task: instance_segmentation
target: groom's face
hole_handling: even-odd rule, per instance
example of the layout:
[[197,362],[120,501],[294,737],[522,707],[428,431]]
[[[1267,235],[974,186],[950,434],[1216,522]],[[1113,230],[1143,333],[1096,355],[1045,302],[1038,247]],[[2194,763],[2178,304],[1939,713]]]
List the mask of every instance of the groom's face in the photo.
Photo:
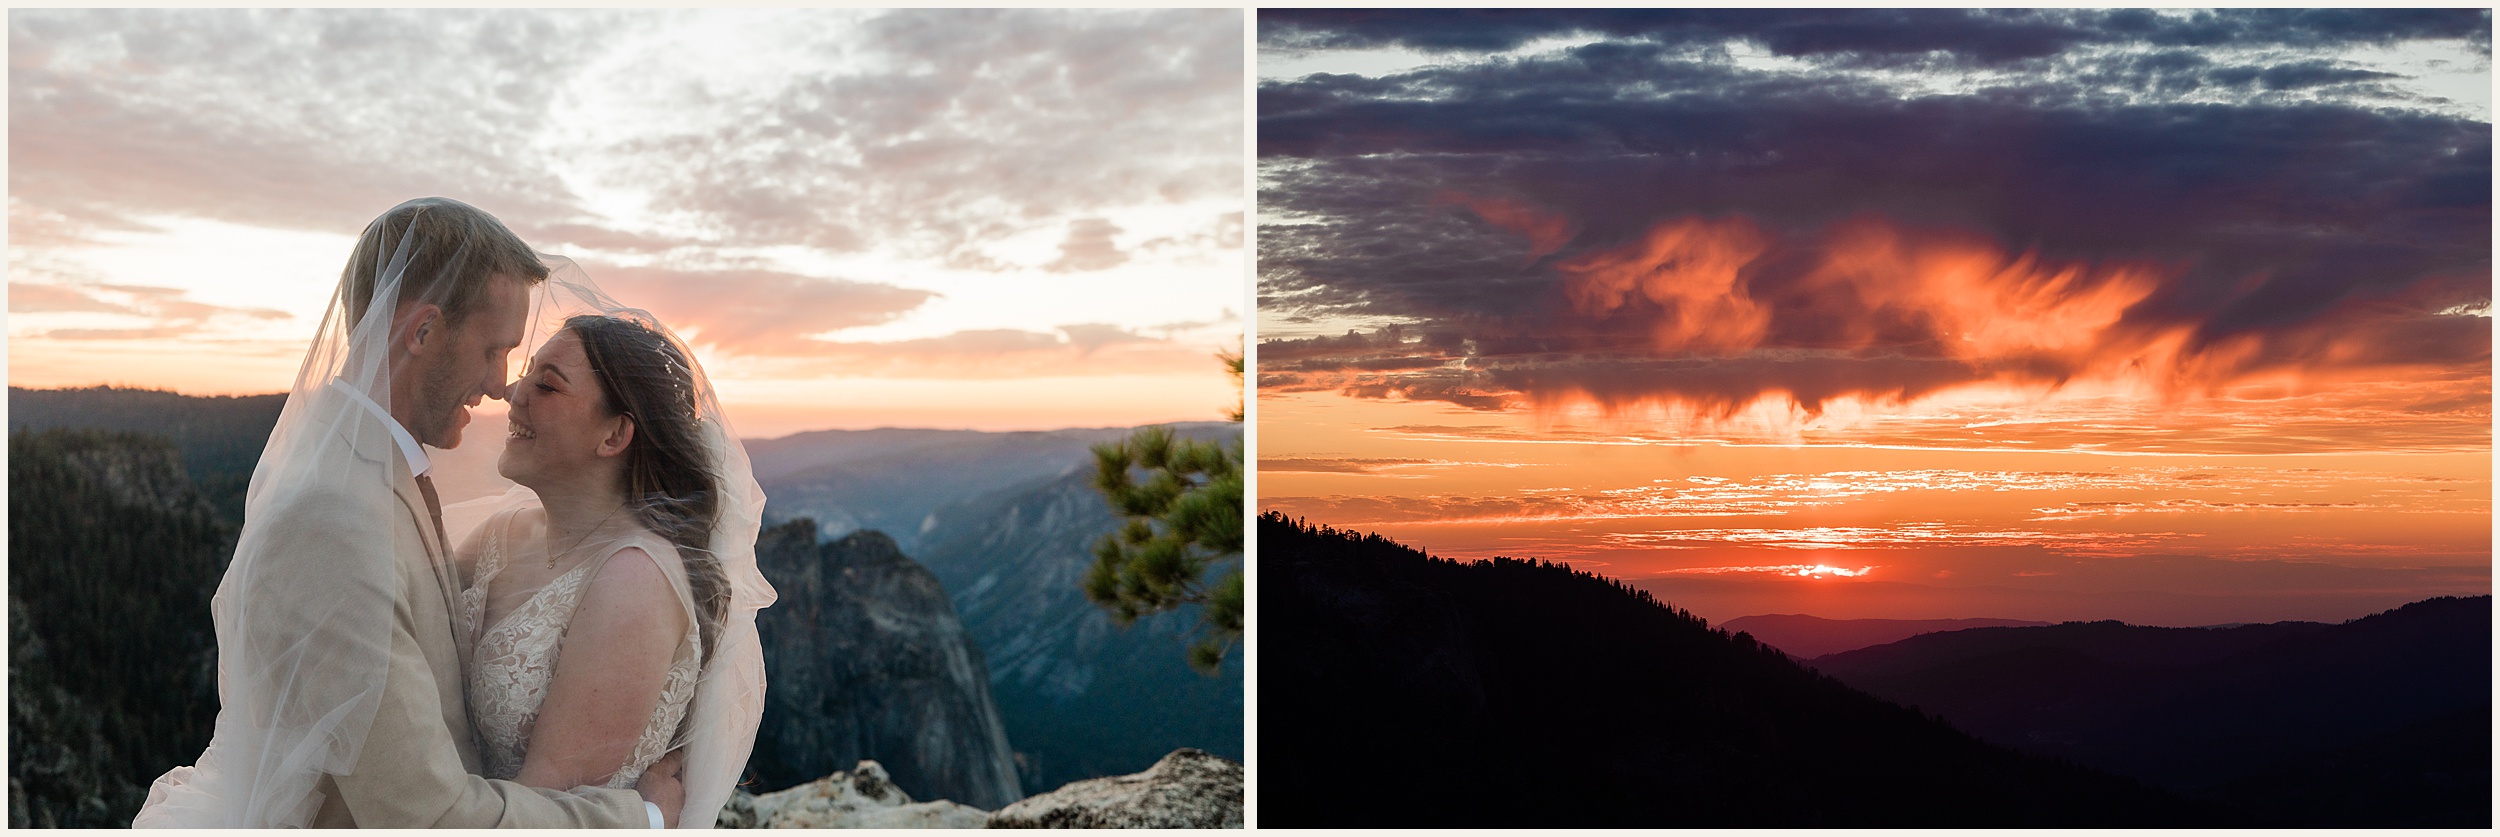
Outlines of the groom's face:
[[528,286],[520,279],[499,275],[492,278],[479,306],[456,326],[449,328],[439,352],[432,352],[423,374],[424,385],[418,399],[423,408],[409,428],[419,441],[443,450],[458,447],[470,418],[469,410],[487,396],[501,400],[507,395],[509,354],[523,339],[528,309]]

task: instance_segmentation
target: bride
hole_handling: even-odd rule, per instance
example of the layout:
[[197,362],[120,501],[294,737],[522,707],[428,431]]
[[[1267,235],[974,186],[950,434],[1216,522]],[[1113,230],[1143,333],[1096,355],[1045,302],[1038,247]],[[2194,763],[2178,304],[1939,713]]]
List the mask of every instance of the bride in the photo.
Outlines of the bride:
[[703,661],[717,655],[730,591],[720,557],[709,551],[721,493],[702,430],[691,367],[673,342],[640,323],[608,315],[576,315],[538,350],[510,395],[510,429],[497,471],[534,494],[506,504],[465,540],[457,554],[471,582],[458,601],[475,645],[466,676],[487,776],[555,790],[587,785],[626,788],[683,739],[683,724]]
[[464,672],[485,777],[553,789],[593,786],[628,788],[670,754],[684,749],[685,826],[708,826],[743,771],[761,709],[762,671],[753,613],[773,595],[755,568],[753,547],[761,500],[742,450],[729,439],[710,389],[686,348],[645,313],[619,307],[579,280],[559,275],[552,291],[592,310],[565,317],[509,389],[509,427],[496,471],[517,485],[504,495],[446,508],[465,584],[457,604],[474,646]]

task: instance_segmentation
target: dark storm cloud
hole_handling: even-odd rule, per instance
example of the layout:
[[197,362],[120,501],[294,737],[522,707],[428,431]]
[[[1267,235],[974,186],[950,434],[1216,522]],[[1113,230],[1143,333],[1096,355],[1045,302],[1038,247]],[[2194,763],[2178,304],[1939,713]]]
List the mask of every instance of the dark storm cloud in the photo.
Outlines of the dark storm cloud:
[[[2488,13],[2234,12],[2168,16],[2137,12],[1296,12],[1261,14],[1263,46],[1275,50],[1394,46],[1451,52],[1499,50],[1575,31],[1615,38],[1537,56],[1460,61],[1375,78],[1325,73],[1260,85],[1261,211],[1285,222],[1261,228],[1261,305],[1298,315],[1355,314],[1408,319],[1417,352],[1308,341],[1262,345],[1262,384],[1309,388],[1337,380],[1353,395],[1395,393],[1499,409],[1503,395],[1563,390],[1609,402],[1664,395],[1715,405],[1784,390],[1809,407],[1840,394],[1901,397],[1992,377],[2055,382],[2102,367],[2160,360],[2171,383],[2215,382],[2258,371],[2391,365],[2488,366],[2489,318],[2440,313],[2489,301],[2491,125],[2390,93],[2393,74],[2346,63],[2321,48],[2462,35],[2487,54]],[[2004,67],[1956,92],[1922,91],[1894,70],[1863,70],[1869,56],[1918,54]],[[1742,39],[1841,69],[1802,73],[1748,69],[1705,47]],[[2007,321],[2041,333],[1969,337]]]

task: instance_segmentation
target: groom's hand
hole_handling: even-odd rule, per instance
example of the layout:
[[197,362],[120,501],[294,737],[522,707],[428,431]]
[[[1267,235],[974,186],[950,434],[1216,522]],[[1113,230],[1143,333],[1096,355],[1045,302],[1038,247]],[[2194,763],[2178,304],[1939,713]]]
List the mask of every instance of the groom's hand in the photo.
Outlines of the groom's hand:
[[666,827],[677,829],[685,792],[682,784],[683,750],[671,752],[652,765],[637,782],[636,790],[645,800],[654,804],[661,810]]

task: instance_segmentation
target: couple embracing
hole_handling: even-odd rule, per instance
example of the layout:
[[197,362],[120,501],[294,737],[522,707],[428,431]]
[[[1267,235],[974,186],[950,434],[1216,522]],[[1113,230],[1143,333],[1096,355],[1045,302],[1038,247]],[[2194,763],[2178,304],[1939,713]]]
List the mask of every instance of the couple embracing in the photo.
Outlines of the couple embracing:
[[[616,304],[560,259],[540,257],[492,216],[460,202],[432,197],[398,205],[365,229],[253,477],[237,551],[214,597],[220,709],[208,750],[155,782],[135,826],[612,827],[709,826],[743,771],[763,708],[764,676],[754,614],[775,596],[754,565],[763,496],[704,376],[687,347],[646,313]],[[508,400],[511,420],[496,471],[516,484],[502,495],[443,507],[435,486],[447,478],[426,448],[455,449],[481,397]],[[522,378],[507,381],[510,353],[532,352]]]

